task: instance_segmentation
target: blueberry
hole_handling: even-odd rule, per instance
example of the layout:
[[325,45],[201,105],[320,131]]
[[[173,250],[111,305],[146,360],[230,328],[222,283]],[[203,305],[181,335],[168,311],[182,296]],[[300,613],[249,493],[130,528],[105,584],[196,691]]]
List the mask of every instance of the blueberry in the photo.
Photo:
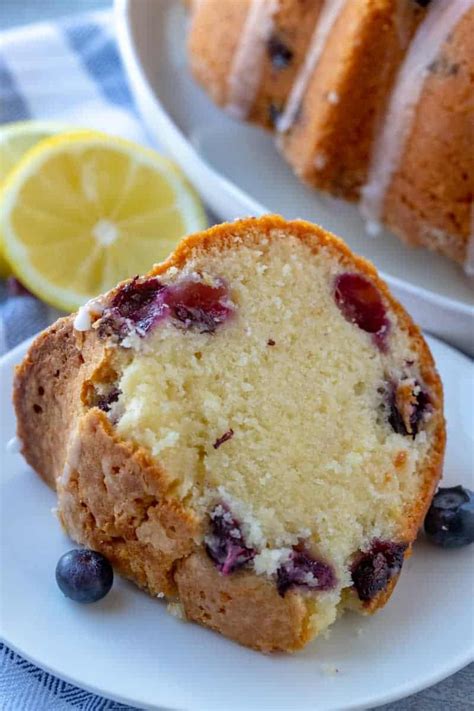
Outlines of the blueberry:
[[279,120],[283,112],[283,109],[281,105],[277,105],[272,101],[268,106],[268,116],[270,123],[272,127],[276,127]]
[[119,398],[121,393],[120,389],[116,387],[112,387],[108,393],[98,396],[96,403],[96,406],[100,409],[105,412],[109,412],[112,404],[117,402]]
[[65,596],[77,602],[86,603],[96,602],[104,597],[111,589],[113,582],[113,568],[107,559],[99,553],[88,549],[74,549],[61,556],[56,567],[56,580],[59,587]]
[[358,557],[352,568],[352,577],[353,583],[360,600],[369,601],[376,595],[385,589],[392,578],[399,573],[402,567],[407,544],[380,540],[373,541],[369,550]]
[[420,429],[420,426],[427,411],[430,405],[430,399],[428,393],[422,389],[417,381],[412,379],[404,379],[397,384],[392,382],[389,398],[389,407],[390,411],[388,420],[392,428],[395,432],[404,436],[411,436],[414,440]]
[[192,280],[184,280],[168,288],[165,298],[166,305],[169,309],[170,315],[175,324],[184,329],[193,329],[203,333],[213,333],[219,325],[227,319],[231,313],[228,291],[226,286],[220,279],[214,286],[201,282],[196,282]]
[[192,329],[204,333],[213,333],[219,325],[232,314],[227,287],[220,279],[213,286],[202,282],[186,279],[168,286],[164,285],[155,277],[143,280],[136,277],[119,289],[115,294],[109,306],[104,312],[99,327],[99,336],[104,337],[114,335],[123,340],[132,330],[136,330],[139,336],[144,337],[160,322],[167,318],[171,318],[175,326],[184,329]]
[[291,64],[293,57],[293,51],[276,35],[272,35],[268,41],[267,46],[268,53],[272,64],[275,69],[280,70],[287,68]]
[[336,278],[334,288],[334,295],[337,306],[346,320],[356,325],[361,329],[372,334],[375,343],[381,350],[385,350],[385,341],[390,325],[382,299],[381,294],[371,281],[361,275],[353,273],[343,273]]
[[333,589],[337,583],[334,569],[330,565],[320,560],[316,559],[307,551],[302,548],[295,548],[289,559],[281,566],[277,569],[277,588],[280,596],[284,597],[288,590],[295,587],[301,587],[317,591],[327,591]]
[[142,336],[147,334],[156,324],[166,316],[166,308],[164,302],[164,295],[167,288],[156,278],[141,280],[136,276],[116,292],[109,307],[105,310],[99,326],[99,336],[106,336],[117,334],[121,340],[128,335],[132,324]]
[[434,497],[425,519],[424,527],[427,537],[435,544],[445,548],[456,548],[474,543],[474,492],[459,485],[454,487],[439,488]]
[[205,538],[205,545],[207,553],[222,574],[227,575],[247,565],[255,556],[255,550],[247,546],[239,523],[233,516],[226,504],[218,504],[210,514],[210,531]]

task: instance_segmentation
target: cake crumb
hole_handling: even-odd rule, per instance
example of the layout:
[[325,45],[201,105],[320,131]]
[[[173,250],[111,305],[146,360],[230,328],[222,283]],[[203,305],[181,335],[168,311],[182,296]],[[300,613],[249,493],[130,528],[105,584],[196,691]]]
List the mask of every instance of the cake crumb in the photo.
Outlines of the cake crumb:
[[339,669],[335,666],[331,664],[321,664],[321,669],[324,675],[327,676],[335,676],[339,673]]
[[139,351],[142,344],[142,340],[136,331],[131,331],[121,342],[121,347],[128,349]]
[[276,343],[272,338],[268,339],[267,344],[269,346],[275,346],[276,344]]
[[157,598],[161,598],[160,599],[165,597],[165,596],[164,592],[158,592],[156,596]]

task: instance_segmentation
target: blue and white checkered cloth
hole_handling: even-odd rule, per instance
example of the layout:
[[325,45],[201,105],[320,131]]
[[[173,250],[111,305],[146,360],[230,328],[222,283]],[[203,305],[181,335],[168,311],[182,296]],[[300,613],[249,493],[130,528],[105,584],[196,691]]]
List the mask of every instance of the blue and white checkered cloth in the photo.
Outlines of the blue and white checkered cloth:
[[[110,12],[97,12],[55,23],[41,23],[0,33],[0,123],[34,119],[59,121],[65,124],[104,130],[144,143],[149,141],[138,119],[126,81],[115,41],[113,19]],[[126,711],[131,707],[99,697],[58,679],[25,660],[0,643],[0,711]],[[0,355],[54,321],[60,314],[20,288],[18,283],[0,281]]]
[[[149,142],[137,116],[120,61],[114,36],[113,20],[109,12],[100,12],[56,23],[44,23],[0,33],[0,123],[30,119],[52,120],[104,130],[144,143]],[[0,643],[0,711],[131,711],[131,707],[96,696],[58,679],[25,660]],[[56,319],[58,313],[19,288],[15,283],[9,285],[0,282],[0,355]],[[386,711],[474,711],[473,696],[473,664],[444,682],[408,699],[382,707]]]
[[[139,120],[128,88],[115,41],[113,17],[110,12],[97,12],[55,23],[41,23],[0,33],[0,123],[32,119],[60,121],[67,125],[96,128],[147,144],[148,138]],[[0,281],[0,355],[55,320],[59,314],[27,293],[18,293],[17,284]]]

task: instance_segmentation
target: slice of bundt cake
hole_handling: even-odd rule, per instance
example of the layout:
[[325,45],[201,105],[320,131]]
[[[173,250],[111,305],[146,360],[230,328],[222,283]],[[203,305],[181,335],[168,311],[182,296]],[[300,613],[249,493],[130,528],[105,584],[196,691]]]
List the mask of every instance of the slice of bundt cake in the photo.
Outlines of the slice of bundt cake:
[[273,129],[281,115],[294,82],[304,62],[311,38],[323,4],[323,0],[266,0],[259,2],[244,0],[237,2],[218,0],[207,0],[192,4],[193,17],[188,38],[190,64],[194,75],[210,94],[215,102],[237,119],[249,120],[269,129]]
[[474,31],[474,0],[241,0],[201,0],[193,4],[188,47],[191,68],[197,80],[223,108],[236,117],[276,130],[276,144],[300,179],[318,189],[359,204],[369,233],[376,233],[383,223],[407,243],[429,247],[464,265],[467,273],[474,273],[474,234],[472,218],[474,183],[474,161],[472,157],[474,55],[470,40]]
[[185,239],[167,261],[143,277],[133,278],[86,306],[76,315],[59,321],[37,338],[16,374],[14,398],[18,419],[18,433],[26,459],[57,492],[59,518],[71,538],[106,555],[118,570],[153,595],[164,596],[182,605],[183,614],[244,644],[262,650],[296,650],[327,628],[346,607],[372,613],[388,600],[441,474],[445,440],[441,384],[424,338],[368,262],[353,256],[341,240],[306,222],[269,216],[224,224]]
[[410,45],[396,82],[379,135],[372,151],[370,168],[362,194],[361,209],[368,221],[383,223],[406,242],[430,247],[463,264],[467,273],[474,274],[474,153],[473,148],[474,126],[474,53],[472,49],[474,29],[474,0],[433,1]]

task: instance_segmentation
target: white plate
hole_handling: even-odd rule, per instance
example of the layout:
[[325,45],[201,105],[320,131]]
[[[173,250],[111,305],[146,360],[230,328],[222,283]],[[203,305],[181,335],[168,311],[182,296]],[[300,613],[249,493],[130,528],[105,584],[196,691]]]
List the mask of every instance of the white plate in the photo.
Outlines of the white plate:
[[302,217],[318,223],[344,237],[355,251],[371,259],[383,273],[397,295],[421,326],[474,356],[474,294],[472,283],[459,267],[439,255],[423,250],[409,249],[387,232],[375,238],[368,237],[355,207],[320,195],[299,183],[275,149],[272,137],[262,130],[233,121],[214,105],[192,79],[186,65],[185,47],[186,21],[183,3],[172,0],[115,0],[119,44],[134,96],[151,136],[175,158],[201,193],[204,200],[221,219],[230,220],[246,215],[276,212],[289,218]]
[[[54,571],[58,557],[71,547],[51,512],[56,498],[17,454],[3,454],[0,500],[1,509],[0,566],[1,573],[0,630],[5,642],[34,663],[77,685],[118,700],[149,708],[185,709],[189,711],[279,709],[327,711],[370,707],[411,694],[453,673],[473,659],[473,547],[446,552],[420,540],[387,607],[372,619],[349,613],[336,623],[329,639],[318,641],[298,654],[266,656],[246,649],[198,626],[181,622],[166,613],[164,602],[150,598],[119,578],[110,594],[98,604],[81,606],[66,599],[55,586]],[[445,384],[449,435],[445,484],[463,483],[473,488],[473,451],[472,366],[466,358],[440,342],[429,339]],[[24,344],[0,361],[0,395],[3,406],[0,434],[0,452],[15,432],[15,422],[10,400],[13,366],[22,359],[28,344]],[[339,670],[333,677],[326,672],[333,667]]]

